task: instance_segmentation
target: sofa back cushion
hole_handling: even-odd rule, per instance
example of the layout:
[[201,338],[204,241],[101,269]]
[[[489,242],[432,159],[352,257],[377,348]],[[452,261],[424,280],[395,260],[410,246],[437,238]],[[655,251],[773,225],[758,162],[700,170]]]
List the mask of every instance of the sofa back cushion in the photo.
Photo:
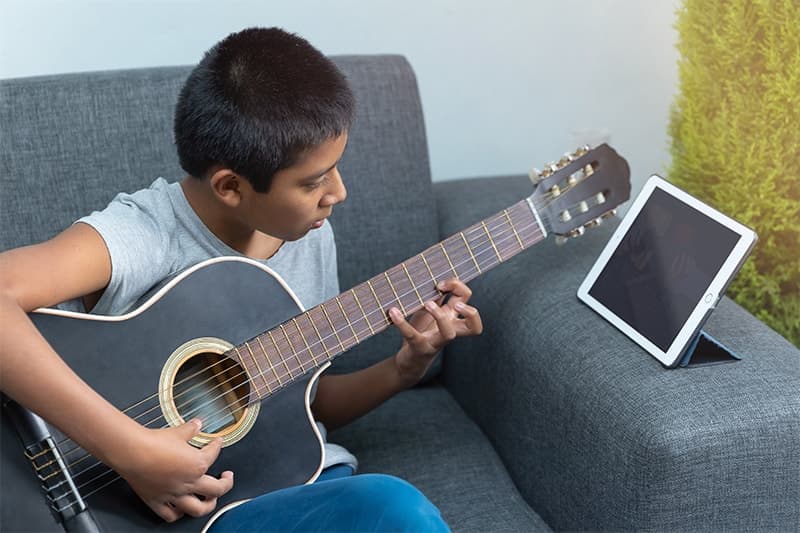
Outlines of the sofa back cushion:
[[[190,68],[183,66],[67,74],[0,81],[0,251],[52,238],[80,216],[104,207],[119,191],[132,192],[150,184],[159,175],[171,181],[183,178],[173,144],[172,126],[175,101]],[[340,168],[348,188],[349,200],[336,209],[332,222],[338,239],[340,283],[343,290],[392,266],[437,240],[438,234],[422,113],[414,74],[406,60],[399,56],[341,56],[333,58],[349,79],[357,99],[357,115]],[[396,348],[397,339],[382,335],[355,349],[353,355],[340,358],[343,368],[362,366]]]

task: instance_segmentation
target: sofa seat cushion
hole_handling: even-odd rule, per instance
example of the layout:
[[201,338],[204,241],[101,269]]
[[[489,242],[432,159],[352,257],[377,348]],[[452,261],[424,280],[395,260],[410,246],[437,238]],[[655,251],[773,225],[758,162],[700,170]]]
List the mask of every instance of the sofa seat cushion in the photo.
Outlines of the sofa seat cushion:
[[442,386],[433,384],[400,393],[372,412],[351,424],[332,433],[329,440],[345,446],[359,458],[359,473],[383,473],[397,476],[414,484],[438,507],[453,531],[497,532],[546,531],[551,530],[522,498],[488,439]]

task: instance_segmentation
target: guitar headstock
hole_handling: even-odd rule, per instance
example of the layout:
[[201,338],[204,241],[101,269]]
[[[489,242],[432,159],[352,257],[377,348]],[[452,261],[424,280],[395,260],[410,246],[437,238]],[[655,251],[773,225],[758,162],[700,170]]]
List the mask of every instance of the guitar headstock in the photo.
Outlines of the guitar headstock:
[[548,232],[556,234],[558,241],[563,242],[566,238],[581,236],[586,229],[600,224],[602,220],[616,213],[616,207],[628,199],[630,195],[630,172],[628,163],[607,144],[602,144],[594,148],[584,147],[564,156],[560,161],[548,165],[541,171],[534,169],[530,176],[536,187],[530,198]]

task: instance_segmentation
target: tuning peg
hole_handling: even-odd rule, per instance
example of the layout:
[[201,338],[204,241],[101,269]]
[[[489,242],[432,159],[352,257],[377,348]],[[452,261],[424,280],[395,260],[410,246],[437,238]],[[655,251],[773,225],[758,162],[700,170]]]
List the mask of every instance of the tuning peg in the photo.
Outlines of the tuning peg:
[[567,243],[569,239],[565,236],[561,235],[557,235],[555,238],[555,244],[559,246],[561,246]]
[[568,210],[564,210],[560,215],[559,217],[561,221],[566,222],[568,221],[572,218]]
[[602,214],[600,218],[604,219],[618,215],[617,214],[617,209],[615,208],[603,214]]
[[568,236],[573,238],[582,236],[585,232],[585,228],[582,226],[580,226],[570,231],[567,235]]
[[586,177],[590,176],[594,173],[594,169],[591,164],[586,164],[583,170]]
[[577,204],[578,206],[578,211],[582,213],[586,213],[589,209],[588,205],[586,201],[581,201]]
[[595,195],[595,199],[598,206],[599,205],[605,203],[606,199],[606,198],[604,194],[605,193],[599,192]]
[[573,174],[567,178],[567,183],[569,186],[573,186],[578,182],[578,178]]
[[561,193],[560,187],[557,185],[553,185],[550,190],[550,193],[555,197],[560,195]]
[[539,183],[540,180],[541,182],[542,177],[541,172],[539,169],[534,167],[529,172],[529,177],[533,184],[535,185]]
[[585,146],[578,147],[575,152],[575,154],[576,158],[585,155],[590,149],[589,145],[583,145]]
[[602,217],[598,217],[584,224],[585,229],[590,229],[600,225],[603,221]]

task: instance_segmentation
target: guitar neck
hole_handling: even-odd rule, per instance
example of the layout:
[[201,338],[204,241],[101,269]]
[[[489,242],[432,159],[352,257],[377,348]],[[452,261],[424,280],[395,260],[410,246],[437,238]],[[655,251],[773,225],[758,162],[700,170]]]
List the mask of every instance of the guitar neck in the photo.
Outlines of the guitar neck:
[[467,282],[542,240],[547,236],[532,203],[523,200],[505,210],[479,222],[357,286],[234,348],[233,353],[249,374],[253,396],[260,401],[313,369],[318,368],[338,355],[387,328],[392,323],[388,316],[389,307],[397,307],[407,316],[422,308],[425,301],[435,298],[440,294],[435,287],[438,282],[452,278]]

